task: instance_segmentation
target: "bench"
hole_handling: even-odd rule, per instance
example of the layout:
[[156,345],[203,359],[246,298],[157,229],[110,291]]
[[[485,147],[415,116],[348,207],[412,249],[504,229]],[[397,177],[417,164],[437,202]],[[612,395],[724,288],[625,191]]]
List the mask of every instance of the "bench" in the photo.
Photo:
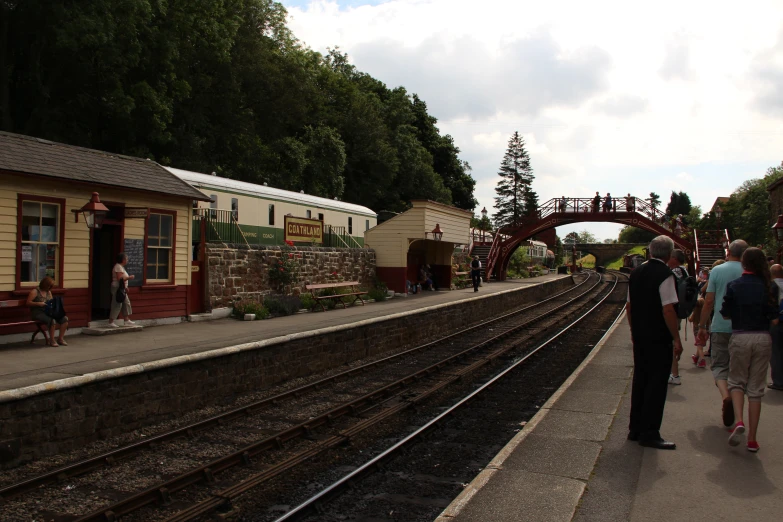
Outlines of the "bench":
[[[47,344],[50,342],[47,329],[47,324],[31,320],[27,321],[22,321],[10,323],[0,323],[0,328],[19,326],[35,325],[37,329],[33,332],[30,343],[33,344],[38,334],[42,334]],[[26,308],[26,300],[13,300],[9,301],[0,301],[0,309],[17,308]]]
[[[358,290],[359,281],[349,281],[351,282],[331,283],[307,285],[306,284],[305,289],[310,291],[314,299],[321,307],[324,312],[325,308],[322,301],[326,299],[339,299],[339,302],[343,305],[343,309],[347,308],[345,302],[341,299],[346,296],[354,296],[354,299],[351,303],[352,306],[358,299],[363,305],[365,304],[361,296],[367,294],[367,292]],[[341,294],[318,296],[315,292],[316,290],[331,289],[336,289],[339,288],[349,288],[352,292]]]

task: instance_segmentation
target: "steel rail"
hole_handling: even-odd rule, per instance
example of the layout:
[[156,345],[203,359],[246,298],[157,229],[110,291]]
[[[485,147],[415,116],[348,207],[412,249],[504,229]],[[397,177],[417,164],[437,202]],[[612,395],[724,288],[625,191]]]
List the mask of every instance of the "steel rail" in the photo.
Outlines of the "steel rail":
[[[482,393],[568,331],[586,318],[605,302],[613,294],[619,279],[615,277],[614,285],[607,295],[581,316],[542,343],[522,358],[505,369],[481,386],[414,432],[410,434],[351,472],[303,502],[281,517],[277,518],[274,522],[284,522],[293,520],[297,517],[304,515],[311,509],[317,509],[322,501],[335,494],[356,478],[379,466],[385,460],[391,457],[404,447],[428,432],[445,419],[452,416],[459,409]],[[613,326],[623,315],[624,310],[618,314],[612,324]],[[596,344],[600,343],[608,334],[608,330]]]
[[[548,311],[457,353],[427,367],[380,388],[359,398],[343,404],[305,422],[294,426],[192,470],[88,514],[75,518],[76,522],[101,521],[110,522],[135,511],[149,504],[159,502],[168,503],[171,494],[202,481],[211,482],[215,474],[236,466],[249,464],[251,457],[261,452],[281,447],[284,442],[310,434],[312,429],[332,422],[336,419],[345,415],[357,413],[360,407],[372,404],[374,400],[386,398],[396,390],[404,390],[406,386],[440,369],[450,362],[454,362],[477,350],[547,317],[550,313],[563,309],[588,294],[601,283],[602,279],[599,275],[596,283],[587,290],[554,308]],[[590,280],[594,273],[590,273],[584,282]]]
[[[362,431],[411,407],[497,358],[518,346],[519,342],[501,348],[477,360],[453,374],[442,379],[417,396],[408,398],[350,428],[328,438],[320,443],[317,447],[309,449],[250,477],[246,477],[243,481],[219,492],[167,518],[165,522],[181,522],[188,521],[210,512],[252,489],[314,456],[332,448],[343,444]],[[602,282],[600,275],[598,281],[588,290],[566,303],[506,332],[499,334],[477,346],[484,345],[504,337],[556,311],[561,310],[575,301],[588,294]]]
[[150,446],[183,437],[192,437],[195,433],[225,422],[245,417],[259,409],[284,399],[304,393],[351,375],[367,371],[374,367],[387,363],[443,343],[449,340],[528,311],[544,303],[552,301],[575,291],[588,281],[589,276],[571,288],[540,301],[466,328],[459,331],[404,351],[312,382],[298,387],[210,417],[145,439],[136,441],[104,453],[69,464],[41,474],[0,488],[0,502],[20,495],[47,484],[61,481],[112,465],[137,453]]

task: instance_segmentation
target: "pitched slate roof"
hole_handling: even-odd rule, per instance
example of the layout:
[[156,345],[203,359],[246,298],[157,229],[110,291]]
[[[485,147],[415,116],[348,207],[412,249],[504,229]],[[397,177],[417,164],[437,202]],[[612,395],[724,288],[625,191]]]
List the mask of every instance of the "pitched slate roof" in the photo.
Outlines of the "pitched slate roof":
[[209,200],[202,193],[172,174],[154,161],[73,146],[32,137],[4,132],[0,132],[0,168],[10,171],[98,185],[161,193],[198,200]]

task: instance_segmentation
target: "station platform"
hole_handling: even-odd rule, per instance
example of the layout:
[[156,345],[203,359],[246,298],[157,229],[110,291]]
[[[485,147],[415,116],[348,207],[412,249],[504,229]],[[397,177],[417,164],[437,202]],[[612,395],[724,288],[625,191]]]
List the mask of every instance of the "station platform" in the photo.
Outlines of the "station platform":
[[757,454],[748,452],[744,444],[734,448],[728,445],[729,432],[722,426],[720,398],[708,369],[696,369],[690,362],[692,340],[687,342],[680,369],[682,386],[670,385],[661,433],[664,438],[678,444],[675,451],[648,449],[626,440],[630,409],[630,384],[633,366],[629,326],[623,316],[566,382],[498,455],[438,517],[437,522],[509,521],[544,522],[642,522],[664,520],[668,522],[717,521],[780,521],[783,509],[783,392],[768,389],[763,402],[758,438],[761,449]]
[[200,353],[247,343],[286,337],[291,335],[337,327],[349,328],[356,323],[406,313],[416,313],[439,305],[454,304],[461,301],[537,285],[560,278],[571,277],[566,275],[548,274],[537,278],[486,283],[475,293],[472,288],[450,291],[425,291],[415,295],[397,296],[387,301],[322,312],[309,312],[260,321],[240,321],[230,318],[199,322],[190,322],[145,328],[130,335],[93,336],[79,335],[66,337],[69,346],[47,347],[41,339],[33,346],[29,342],[0,345],[0,392],[44,384],[73,377]]

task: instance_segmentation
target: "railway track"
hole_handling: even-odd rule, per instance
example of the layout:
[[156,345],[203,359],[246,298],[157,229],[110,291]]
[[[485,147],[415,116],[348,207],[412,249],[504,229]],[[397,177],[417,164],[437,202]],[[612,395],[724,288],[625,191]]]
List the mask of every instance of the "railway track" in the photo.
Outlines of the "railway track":
[[[520,376],[524,369],[543,360],[542,352],[559,342],[563,345],[571,344],[576,328],[596,319],[596,313],[603,309],[605,316],[609,301],[611,324],[615,322],[623,315],[625,286],[617,283],[627,282],[627,275],[612,271],[613,282],[612,289],[600,301],[534,348],[494,375],[408,435],[386,448],[377,451],[375,456],[308,498],[281,516],[274,518],[274,522],[319,521],[354,519],[383,520],[431,520],[438,514],[472,477],[464,477],[464,483],[443,469],[436,478],[426,474],[432,467],[427,462],[445,462],[463,459],[467,461],[476,456],[454,454],[455,444],[466,445],[454,432],[467,435],[478,425],[482,425],[481,418],[499,407],[500,397],[509,397],[508,388],[516,386],[513,379]],[[432,494],[433,484],[447,490],[451,488],[453,494],[447,498],[421,497],[422,490]],[[486,459],[491,458],[506,441],[501,437],[496,447],[490,437],[481,437],[481,443],[490,446]],[[269,515],[241,517],[244,521],[271,520]],[[513,416],[512,425],[518,425],[519,415]],[[604,334],[596,337],[590,348],[603,338]],[[590,350],[583,350],[576,357],[580,359]],[[254,511],[243,505],[243,512]],[[462,423],[458,429],[452,425]],[[615,306],[611,307],[613,296]],[[462,439],[476,439],[469,436]],[[395,459],[403,462],[395,464]]]
[[[534,305],[524,307],[497,318],[403,352],[222,414],[118,449],[0,489],[0,495],[7,501],[0,511],[16,502],[23,502],[26,494],[40,497],[47,485],[57,484],[55,489],[78,476],[97,472],[97,479],[85,482],[90,476],[80,478],[79,489],[100,489],[107,475],[125,475],[117,470],[120,459],[133,459],[126,464],[133,467],[140,453],[151,453],[145,461],[161,459],[161,466],[172,454],[180,458],[184,449],[174,445],[181,441],[210,446],[210,451],[200,450],[202,455],[223,453],[220,457],[188,469],[167,480],[139,480],[136,484],[153,484],[125,496],[120,488],[114,495],[125,497],[107,506],[99,500],[108,495],[99,494],[91,504],[103,504],[89,513],[68,517],[74,520],[114,520],[133,514],[139,520],[162,519],[184,502],[171,499],[177,492],[201,484],[205,490],[195,494],[196,503],[173,514],[169,520],[190,520],[216,509],[220,509],[253,488],[331,449],[346,443],[369,428],[414,406],[500,357],[517,344],[512,338],[522,331],[530,338],[550,328],[576,304],[595,295],[601,285],[599,276],[590,273],[575,287]],[[237,483],[215,492],[216,476],[230,471]],[[161,513],[148,513],[152,505],[163,506]],[[250,442],[236,434],[251,430]],[[255,422],[260,412],[263,422]],[[163,478],[163,471],[153,478]]]

